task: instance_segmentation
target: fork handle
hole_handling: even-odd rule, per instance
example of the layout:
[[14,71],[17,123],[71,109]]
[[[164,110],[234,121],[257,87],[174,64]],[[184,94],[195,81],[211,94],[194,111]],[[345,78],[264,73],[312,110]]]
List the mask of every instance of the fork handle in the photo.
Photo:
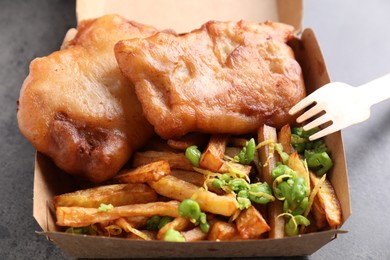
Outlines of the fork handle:
[[371,105],[373,105],[390,98],[390,73],[362,85],[358,88],[360,90],[362,95],[363,95],[367,98],[367,102]]

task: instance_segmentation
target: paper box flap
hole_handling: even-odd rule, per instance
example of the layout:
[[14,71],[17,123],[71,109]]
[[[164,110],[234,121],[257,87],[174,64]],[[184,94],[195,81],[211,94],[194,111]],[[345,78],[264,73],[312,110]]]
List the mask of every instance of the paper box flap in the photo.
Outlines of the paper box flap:
[[173,29],[180,33],[187,32],[200,27],[201,25],[210,20],[231,21],[245,20],[253,22],[262,22],[267,20],[278,21],[293,25],[299,32],[302,25],[302,15],[303,5],[302,0],[261,0],[176,0],[118,0],[114,1],[106,0],[77,0],[76,7],[77,21],[99,17],[105,14],[109,14],[116,13],[128,19],[153,26],[159,29]]

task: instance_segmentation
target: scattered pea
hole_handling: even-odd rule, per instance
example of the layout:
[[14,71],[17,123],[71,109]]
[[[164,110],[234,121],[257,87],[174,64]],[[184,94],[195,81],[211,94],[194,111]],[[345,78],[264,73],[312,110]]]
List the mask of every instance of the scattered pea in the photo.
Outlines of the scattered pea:
[[190,199],[186,199],[180,203],[178,210],[179,210],[179,215],[183,217],[189,218],[191,222],[195,223],[199,221],[201,214],[201,210],[199,204],[194,200]]
[[164,237],[164,241],[175,242],[185,242],[185,239],[183,235],[179,232],[173,229],[169,229],[165,234]]
[[193,145],[186,148],[185,155],[186,157],[194,166],[199,167],[200,160],[201,156],[201,153],[197,146]]

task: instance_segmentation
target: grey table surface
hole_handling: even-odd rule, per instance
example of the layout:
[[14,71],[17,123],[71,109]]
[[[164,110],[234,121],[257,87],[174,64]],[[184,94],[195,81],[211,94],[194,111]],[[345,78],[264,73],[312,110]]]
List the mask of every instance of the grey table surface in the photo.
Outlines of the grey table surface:
[[[16,120],[16,102],[18,98],[21,84],[28,73],[28,65],[33,58],[46,55],[58,48],[67,29],[75,26],[74,1],[56,0],[42,1],[0,0],[0,170],[0,259],[71,259],[53,244],[34,232],[41,230],[32,216],[34,149],[19,132]],[[297,257],[297,259],[390,259],[390,169],[390,101],[385,101],[373,107],[371,119],[363,123],[343,130],[344,142],[349,174],[352,208],[352,214],[343,227],[350,232],[342,235],[309,257]],[[330,75],[332,80],[358,85],[390,72],[390,0],[360,1],[342,1],[332,0],[322,1],[306,0],[304,7],[304,27],[311,27],[315,31],[323,51]]]

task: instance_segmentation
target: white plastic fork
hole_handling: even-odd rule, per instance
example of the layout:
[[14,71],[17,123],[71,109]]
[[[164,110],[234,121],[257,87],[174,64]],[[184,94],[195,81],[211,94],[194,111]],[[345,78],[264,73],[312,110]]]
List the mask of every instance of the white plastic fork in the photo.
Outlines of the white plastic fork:
[[[370,110],[371,106],[385,100],[390,98],[390,74],[385,75],[358,87],[354,87],[344,83],[339,82],[335,82],[327,84],[315,91],[299,102],[289,110],[289,114],[293,115],[303,110],[313,104],[315,104],[296,119],[297,123],[305,122],[303,129],[306,131],[325,124],[328,125],[309,137],[310,140],[314,140],[350,126],[367,120],[370,116]],[[318,115],[311,123],[308,120]]]

